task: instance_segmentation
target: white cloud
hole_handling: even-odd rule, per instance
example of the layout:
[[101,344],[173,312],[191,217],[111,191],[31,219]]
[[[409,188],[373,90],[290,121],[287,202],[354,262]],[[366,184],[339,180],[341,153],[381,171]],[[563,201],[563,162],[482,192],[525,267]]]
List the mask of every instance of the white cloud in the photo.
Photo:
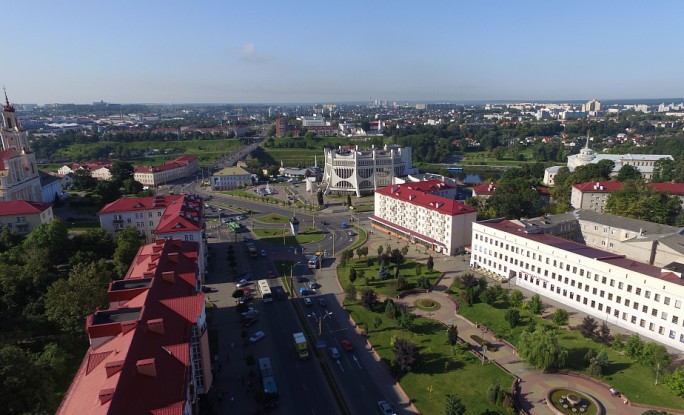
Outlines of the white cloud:
[[264,53],[257,51],[256,46],[250,42],[245,44],[239,48],[233,49],[233,53],[239,57],[243,61],[250,63],[263,63],[268,62],[272,60],[272,55],[268,53]]

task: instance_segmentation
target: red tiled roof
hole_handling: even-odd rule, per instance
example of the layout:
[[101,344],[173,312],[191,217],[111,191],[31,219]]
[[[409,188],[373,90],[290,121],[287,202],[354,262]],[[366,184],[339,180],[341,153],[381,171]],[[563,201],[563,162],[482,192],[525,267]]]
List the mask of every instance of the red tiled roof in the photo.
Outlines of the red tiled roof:
[[180,168],[197,161],[197,157],[190,155],[185,155],[180,157],[172,160],[165,161],[162,165],[152,166],[134,166],[134,171],[140,173],[150,173],[166,171],[175,169]]
[[0,201],[0,216],[24,214],[39,214],[52,206],[52,203],[36,202],[21,200],[17,200],[15,201]]
[[382,194],[411,204],[421,206],[425,208],[437,211],[442,214],[453,216],[461,214],[476,212],[477,210],[454,200],[439,196],[423,191],[412,188],[416,183],[404,183],[406,184],[386,186],[375,191],[377,193]]
[[[176,240],[159,240],[141,248],[126,276],[127,280],[152,276],[153,280],[147,290],[115,310],[126,311],[140,306],[140,311],[133,321],[119,322],[120,330],[109,339],[96,337],[94,328],[103,321],[108,325],[117,325],[116,320],[105,318],[112,310],[99,311],[93,316],[104,315],[104,317],[89,318],[88,332],[92,341],[105,341],[101,345],[88,351],[62,403],[57,411],[57,415],[78,414],[104,415],[137,414],[182,415],[192,371],[190,364],[190,342],[193,326],[204,312],[204,295],[196,292],[197,259],[198,243]],[[121,329],[124,323],[129,323],[130,330]],[[110,295],[113,289],[110,285]]]
[[660,192],[668,192],[673,195],[684,195],[684,183],[652,183],[651,186],[656,190]]
[[147,210],[165,208],[175,203],[176,203],[184,197],[183,195],[171,195],[169,196],[155,196],[145,197],[123,198],[117,200],[104,206],[100,211],[99,214],[115,213],[120,212],[143,211]]
[[498,184],[490,183],[492,184],[483,184],[476,186],[472,188],[473,193],[479,195],[492,195],[496,189],[502,185]]
[[608,193],[622,189],[622,182],[607,182],[587,182],[573,185],[572,187],[577,189],[582,192],[601,193]]

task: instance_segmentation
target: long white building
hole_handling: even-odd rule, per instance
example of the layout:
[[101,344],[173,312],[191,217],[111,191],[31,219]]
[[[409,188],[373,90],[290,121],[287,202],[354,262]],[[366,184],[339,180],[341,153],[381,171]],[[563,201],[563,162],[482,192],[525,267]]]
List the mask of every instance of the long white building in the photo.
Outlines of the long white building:
[[511,281],[517,285],[565,305],[668,346],[684,351],[684,316],[681,311],[684,300],[684,264],[676,262],[660,267],[629,259],[624,256],[601,250],[547,234],[532,232],[519,223],[507,220],[493,220],[473,223],[473,240],[470,267]]
[[325,164],[323,180],[326,186],[326,193],[351,194],[358,196],[369,194],[381,187],[388,186],[394,183],[393,178],[402,177],[415,172],[412,166],[412,149],[408,147],[402,147],[391,145],[385,145],[383,149],[360,150],[356,147],[340,147],[336,149],[324,149]]
[[414,182],[384,187],[376,190],[374,200],[375,206],[374,215],[370,216],[372,225],[377,228],[404,238],[446,255],[455,255],[471,243],[471,228],[476,219],[476,210],[453,199],[444,196],[451,196],[455,188],[436,179],[422,182]]

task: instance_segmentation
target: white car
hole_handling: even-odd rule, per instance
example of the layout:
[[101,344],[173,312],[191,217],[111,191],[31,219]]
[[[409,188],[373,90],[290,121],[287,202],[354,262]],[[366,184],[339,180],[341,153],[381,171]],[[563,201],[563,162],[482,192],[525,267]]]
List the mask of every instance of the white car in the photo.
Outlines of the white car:
[[250,285],[250,281],[245,280],[247,279],[241,279],[236,285],[237,288],[242,288],[246,286]]
[[340,355],[339,350],[335,347],[331,347],[329,350],[330,354],[333,359],[339,359]]
[[265,333],[262,331],[257,331],[249,338],[249,342],[253,344],[257,342],[265,337]]

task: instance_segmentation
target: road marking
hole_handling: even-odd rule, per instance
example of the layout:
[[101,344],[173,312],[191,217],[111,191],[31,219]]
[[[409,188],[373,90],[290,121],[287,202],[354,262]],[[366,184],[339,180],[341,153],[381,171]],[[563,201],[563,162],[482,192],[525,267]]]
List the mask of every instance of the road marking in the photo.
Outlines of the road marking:
[[338,365],[339,366],[341,371],[344,372],[344,369],[343,369],[341,361],[338,358],[337,361],[336,361]]
[[356,356],[354,355],[352,355],[353,359],[360,369],[362,369],[362,368]]

